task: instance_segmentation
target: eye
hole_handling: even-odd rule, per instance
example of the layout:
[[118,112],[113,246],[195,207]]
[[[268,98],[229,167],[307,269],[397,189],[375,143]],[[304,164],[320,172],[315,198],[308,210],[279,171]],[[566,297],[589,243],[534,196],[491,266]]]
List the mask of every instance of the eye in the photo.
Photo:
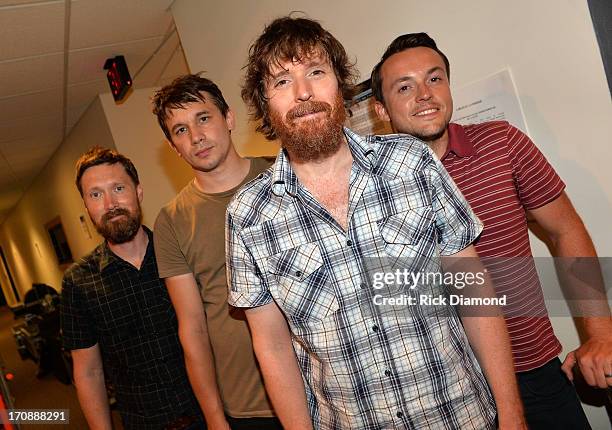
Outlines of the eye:
[[116,185],[114,189],[116,193],[117,192],[120,193],[124,191],[125,189],[125,185],[119,184],[121,185]]
[[210,118],[210,116],[204,115],[202,117],[201,115],[198,119],[200,123],[204,123],[208,121]]
[[403,93],[408,91],[412,88],[408,85],[403,85],[399,87],[398,92],[399,93]]
[[325,70],[317,69],[311,72],[311,74],[315,76],[321,75],[325,74]]
[[180,127],[179,127],[174,130],[174,134],[178,136],[186,132],[187,130],[187,128],[183,126],[182,126]]
[[280,88],[284,87],[288,85],[289,81],[288,79],[280,79],[275,82],[273,87],[276,88]]
[[90,192],[89,193],[89,197],[94,200],[95,200],[99,199],[102,195],[102,193],[98,191],[92,191]]

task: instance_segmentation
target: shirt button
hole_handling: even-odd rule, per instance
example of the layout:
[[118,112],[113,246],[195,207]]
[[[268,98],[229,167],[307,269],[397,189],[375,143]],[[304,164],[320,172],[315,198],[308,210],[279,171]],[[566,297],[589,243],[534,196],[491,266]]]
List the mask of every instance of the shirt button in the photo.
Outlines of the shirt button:
[[295,272],[295,276],[299,278],[300,277],[302,276],[302,272],[298,270],[298,271]]
[[347,240],[346,244],[348,245],[346,246],[350,246],[348,247],[352,246],[352,241],[351,240]]
[[391,376],[391,372],[388,370],[387,370],[384,372],[385,376],[389,377]]
[[378,332],[379,331],[379,327],[377,325],[373,325],[372,328],[372,329],[374,332]]
[[396,415],[398,418],[402,418],[404,414],[402,413],[404,412],[398,411],[396,414]]

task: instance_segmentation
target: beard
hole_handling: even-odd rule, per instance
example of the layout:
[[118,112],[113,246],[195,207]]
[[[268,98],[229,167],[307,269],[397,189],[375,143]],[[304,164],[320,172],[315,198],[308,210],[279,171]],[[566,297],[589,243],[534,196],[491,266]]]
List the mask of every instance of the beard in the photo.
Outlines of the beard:
[[[273,111],[270,114],[271,125],[281,142],[281,147],[286,150],[291,160],[299,162],[307,162],[325,158],[337,152],[344,138],[343,125],[346,118],[346,114],[342,97],[338,93],[333,106],[328,103],[319,101],[308,101],[301,103],[287,112],[284,119],[280,113]],[[326,113],[325,118],[316,118],[295,123],[294,120],[306,115],[320,112]]]
[[[92,220],[95,227],[98,233],[111,243],[116,244],[120,244],[128,242],[133,239],[141,226],[142,214],[140,206],[138,204],[137,209],[134,213],[124,208],[117,208],[110,210],[103,215],[98,223]],[[110,220],[119,215],[125,215],[117,220]]]

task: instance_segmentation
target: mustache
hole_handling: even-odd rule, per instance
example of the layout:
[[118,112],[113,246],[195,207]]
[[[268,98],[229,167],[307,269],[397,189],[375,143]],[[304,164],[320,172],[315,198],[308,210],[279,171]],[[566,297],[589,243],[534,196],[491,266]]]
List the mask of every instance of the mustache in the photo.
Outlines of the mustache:
[[105,213],[102,217],[102,222],[107,222],[114,217],[121,215],[126,215],[124,216],[130,217],[130,213],[127,209],[123,208],[114,208]]
[[290,121],[303,116],[320,112],[326,112],[331,115],[332,108],[331,105],[325,102],[319,101],[307,101],[300,104],[288,111],[286,115],[286,120]]

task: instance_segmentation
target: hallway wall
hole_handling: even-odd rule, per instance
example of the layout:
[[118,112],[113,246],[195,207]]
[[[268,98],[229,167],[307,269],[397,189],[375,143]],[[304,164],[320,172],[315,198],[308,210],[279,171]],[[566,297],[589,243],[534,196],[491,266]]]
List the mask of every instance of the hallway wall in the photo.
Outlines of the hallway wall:
[[[91,223],[74,182],[74,169],[77,158],[93,145],[114,148],[114,143],[101,102],[98,97],[89,107],[81,119],[75,126],[15,208],[0,227],[0,244],[3,249],[18,290],[21,296],[30,289],[33,282],[45,283],[60,290],[63,271],[59,266],[50,238],[44,225],[59,215],[73,256],[77,258],[92,250],[100,240]],[[5,291],[10,287],[6,281],[1,284],[10,305],[15,305],[12,293]],[[84,216],[91,238],[87,235],[81,224],[79,216]]]

